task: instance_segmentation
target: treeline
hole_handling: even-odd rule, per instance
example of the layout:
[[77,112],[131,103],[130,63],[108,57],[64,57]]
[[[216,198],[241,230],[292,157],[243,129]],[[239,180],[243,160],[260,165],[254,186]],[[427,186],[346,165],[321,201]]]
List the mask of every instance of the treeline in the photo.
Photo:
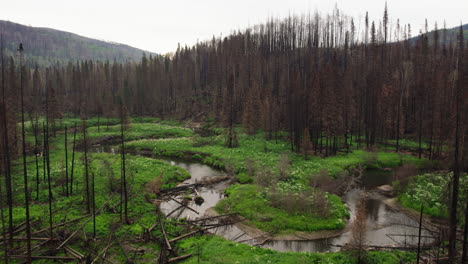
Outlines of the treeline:
[[[250,134],[262,128],[270,140],[280,131],[288,131],[292,150],[298,151],[310,147],[310,151],[331,155],[340,150],[348,150],[352,143],[369,147],[393,138],[396,151],[400,146],[399,139],[409,137],[419,142],[419,156],[427,149],[430,158],[442,157],[445,147],[455,136],[455,119],[459,113],[462,126],[467,123],[465,94],[468,57],[461,38],[457,43],[446,41],[447,29],[432,31],[429,39],[428,30],[412,42],[410,25],[390,25],[387,12],[381,22],[370,22],[366,15],[362,32],[356,28],[354,20],[335,10],[332,15],[322,17],[317,14],[299,17],[292,16],[283,20],[272,19],[266,23],[226,37],[200,43],[193,47],[178,48],[176,53],[171,56],[144,57],[140,63],[115,63],[86,61],[61,67],[39,68],[23,68],[27,111],[31,115],[45,115],[45,101],[49,102],[48,114],[53,119],[65,113],[82,116],[115,116],[121,97],[132,115],[170,116],[182,119],[212,117],[226,124],[243,124]],[[18,68],[11,57],[5,65],[6,98],[7,110],[18,114]],[[304,144],[303,137],[310,138],[310,144]],[[14,125],[16,115],[8,115]]]
[[[123,104],[131,115],[141,116],[145,115],[198,120],[211,117],[230,128],[241,123],[249,134],[263,129],[268,140],[277,138],[280,133],[286,131],[293,151],[326,155],[333,155],[340,151],[349,151],[351,145],[368,148],[391,141],[396,151],[400,150],[400,141],[403,137],[417,140],[419,157],[426,155],[431,159],[447,158],[454,171],[451,208],[457,208],[459,172],[468,169],[468,53],[460,26],[458,42],[447,42],[447,29],[436,30],[430,35],[428,28],[413,41],[410,25],[390,25],[387,9],[381,21],[370,21],[366,15],[363,29],[359,29],[353,19],[336,10],[330,15],[291,16],[285,19],[271,19],[266,23],[220,38],[214,38],[191,47],[179,47],[173,55],[142,58],[140,63],[118,63],[86,61],[68,65],[43,68],[18,67],[16,59],[2,57],[2,160],[19,157],[21,139],[17,131],[20,111],[24,110],[26,119],[37,125],[40,117],[46,116],[54,132],[55,120],[66,114],[87,118],[91,116],[106,117],[118,117]],[[451,210],[450,239],[450,253],[455,255],[456,210]],[[19,105],[24,99],[24,109]],[[235,147],[231,140],[228,146]],[[28,53],[28,45],[23,52]],[[228,133],[233,137],[231,128]]]

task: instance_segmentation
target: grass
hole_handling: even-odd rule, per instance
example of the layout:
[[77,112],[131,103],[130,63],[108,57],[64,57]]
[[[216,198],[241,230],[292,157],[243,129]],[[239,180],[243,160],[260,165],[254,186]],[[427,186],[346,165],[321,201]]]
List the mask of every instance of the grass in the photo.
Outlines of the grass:
[[[201,145],[199,139],[183,138],[169,138],[158,140],[147,139],[129,142],[127,146],[134,149],[151,149],[155,155],[182,158],[189,158],[219,168],[224,169],[229,166],[237,173],[239,182],[244,183],[251,183],[252,179],[247,176],[246,160],[251,159],[257,168],[268,168],[277,174],[280,156],[285,152],[289,157],[290,162],[289,177],[284,184],[307,188],[310,179],[316,175],[321,174],[325,171],[333,177],[337,177],[360,165],[365,168],[376,168],[397,167],[405,163],[413,163],[419,166],[423,166],[427,160],[421,160],[409,155],[401,155],[389,152],[369,152],[362,150],[356,150],[350,153],[324,158],[313,156],[306,161],[303,156],[289,151],[289,144],[284,141],[265,141],[261,134],[250,136],[239,133],[240,147],[230,149],[225,147],[222,135],[205,138]],[[341,229],[345,226],[344,218],[346,214],[346,209],[341,200],[336,196],[328,195],[328,201],[333,209],[330,217],[325,218],[314,215],[291,215],[284,210],[273,207],[268,199],[259,192],[253,184],[243,186],[233,186],[228,190],[232,196],[220,202],[217,208],[220,212],[236,212],[248,219],[250,223],[263,230],[278,230],[283,232],[296,231],[311,231]]]
[[[416,176],[410,180],[409,184],[399,196],[400,203],[405,207],[417,210],[420,210],[421,205],[423,205],[423,212],[426,214],[431,216],[444,218],[448,217],[448,208],[450,193],[449,187],[451,178],[453,177],[452,173],[427,173]],[[461,205],[465,204],[466,199],[468,199],[466,189],[468,185],[468,174],[462,174],[460,178],[459,204]],[[460,212],[460,215],[459,219],[463,219],[463,212]]]
[[[173,126],[160,124],[150,123],[132,123],[125,131],[125,140],[132,140],[144,138],[153,138],[188,137],[193,134],[192,130]],[[121,125],[113,125],[115,126],[103,127],[99,129],[96,127],[91,127],[87,129],[88,137],[93,138],[97,138],[107,136],[114,136],[120,138],[121,132]]]
[[[269,263],[286,264],[295,263],[299,264],[303,263],[312,264],[357,264],[357,260],[350,254],[341,252],[333,253],[297,253],[281,252],[232,242],[216,236],[207,236],[203,237],[194,237],[186,239],[179,243],[179,246],[188,253],[193,253],[200,254],[181,262],[187,264],[210,263],[210,264],[261,263]],[[410,263],[415,260],[415,254],[408,252],[400,252],[370,251],[367,257],[367,264],[389,264]]]
[[[118,118],[91,117],[86,120],[87,127],[99,127],[100,129],[104,129],[108,126],[112,126],[120,124],[120,119]],[[183,126],[183,123],[178,121],[172,120],[161,120],[160,118],[150,117],[131,117],[131,122],[141,124],[146,123],[157,124],[171,126],[176,126],[180,127]],[[58,132],[64,129],[65,125],[69,128],[74,127],[74,125],[81,126],[83,121],[81,118],[75,117],[67,117],[55,120],[55,128]],[[28,133],[32,131],[31,121],[25,121],[25,127]],[[41,127],[43,122],[45,122],[45,118],[41,116],[38,120]],[[51,128],[49,133],[52,133],[52,124],[50,124]],[[52,120],[49,121],[52,123]]]
[[[190,177],[187,171],[164,162],[144,157],[127,155],[127,178],[130,191],[130,199],[129,204],[130,218],[135,222],[130,227],[130,235],[139,235],[143,231],[142,226],[148,227],[153,224],[156,218],[154,212],[155,206],[146,201],[145,187],[146,183],[156,178],[161,177],[162,188],[172,188],[178,183]],[[59,151],[51,152],[51,175],[54,200],[53,204],[54,216],[54,223],[59,223],[67,219],[73,219],[85,214],[85,189],[84,166],[81,160],[82,154],[78,153],[75,166],[74,195],[69,197],[64,197],[64,176],[62,172],[63,156]],[[120,185],[120,156],[105,153],[90,154],[91,165],[89,171],[90,176],[95,174],[96,208],[100,208],[106,201],[111,205],[117,204],[120,198],[119,194],[110,190],[110,181],[115,187]],[[39,199],[32,202],[30,210],[33,218],[47,219],[48,213],[46,183],[43,179],[42,161],[39,168],[41,182]],[[119,218],[118,213],[105,212],[96,217],[98,235],[109,235],[109,226]],[[14,186],[19,187],[14,190],[16,203],[23,203],[22,186],[21,181],[22,177],[19,168],[15,168]],[[36,172],[34,162],[27,167],[30,177],[30,187],[32,199],[36,197]],[[14,207],[14,221],[17,225],[25,219],[23,207]],[[87,232],[91,232],[92,224],[88,223],[86,227]]]
[[[233,167],[239,174],[242,182],[251,183],[252,179],[246,173],[246,158],[251,159],[257,166],[270,168],[274,171],[278,171],[277,164],[282,153],[287,153],[291,161],[290,178],[281,184],[288,184],[292,186],[306,186],[310,177],[326,169],[330,175],[337,177],[348,169],[361,164],[370,168],[394,167],[407,162],[413,162],[419,165],[424,162],[410,156],[381,152],[370,154],[360,149],[349,154],[326,158],[312,157],[307,161],[300,155],[289,152],[289,144],[284,141],[264,141],[261,133],[254,136],[239,135],[241,146],[235,149],[224,148],[222,135],[205,138],[197,148],[190,137],[193,131],[179,127],[180,123],[149,118],[133,118],[131,127],[126,131],[126,140],[134,140],[126,145],[136,149],[151,149],[155,154],[173,157],[186,157],[219,168]],[[170,188],[190,176],[185,170],[154,159],[137,156],[127,155],[127,172],[130,189],[129,216],[133,223],[127,225],[119,224],[119,214],[107,206],[96,218],[96,228],[98,238],[108,237],[112,232],[116,239],[127,240],[141,235],[145,229],[156,223],[155,206],[147,201],[155,198],[154,194],[147,193],[145,188],[148,182],[161,177],[162,188]],[[343,219],[347,213],[344,205],[338,197],[329,195],[328,199],[333,209],[333,214],[327,218],[321,218],[311,214],[289,214],[285,211],[272,207],[255,185],[235,185],[228,189],[230,196],[218,205],[219,210],[235,210],[248,217],[251,223],[265,230],[281,229],[285,231],[297,230],[310,231],[342,228],[344,224]],[[347,254],[341,253],[324,254],[282,253],[235,243],[216,237],[194,238],[181,242],[181,247],[189,252],[194,250],[194,244],[202,247],[201,263],[269,263],[327,263],[356,263]],[[51,138],[51,176],[52,180],[54,224],[86,215],[85,200],[83,153],[77,152],[75,159],[75,170],[74,195],[65,198],[63,191],[64,179],[64,141],[63,128],[65,123],[69,128],[80,119],[67,118],[63,120],[57,120],[57,135]],[[118,204],[120,194],[111,190],[110,183],[118,186],[120,179],[120,156],[104,153],[90,153],[90,175],[95,175],[96,207],[100,208],[106,202],[112,205]],[[21,161],[15,160],[13,170],[13,182],[15,198],[14,217],[14,224],[24,221],[23,196]],[[97,118],[90,118],[88,122],[88,137],[94,139],[104,137],[120,136],[120,126],[117,119],[110,119],[108,129],[104,118],[99,120],[101,127],[97,128]],[[40,192],[39,200],[31,202],[31,218],[36,219],[48,219],[48,213],[46,185],[43,178],[42,159],[39,160]],[[35,198],[36,175],[34,157],[29,156],[28,161],[31,197]],[[368,257],[390,261],[378,263],[394,263],[399,253],[371,252]],[[124,262],[123,253],[114,247],[109,251],[116,256],[118,262]],[[177,234],[179,228],[169,222],[165,226],[170,234]],[[89,246],[81,242],[73,246],[79,251],[89,252]],[[143,263],[156,259],[155,255],[147,254],[141,257]],[[71,142],[73,134],[69,134],[69,171],[71,168]],[[91,221],[84,227],[88,237],[91,233],[93,225]],[[158,246],[146,243],[144,247],[151,247],[157,256]],[[68,225],[67,230],[74,230],[79,224]],[[34,141],[30,130],[28,140],[29,145]],[[43,221],[39,227],[47,227],[47,221]],[[193,257],[186,263],[192,263],[197,259]],[[160,140],[146,139],[141,138],[157,138]],[[264,219],[276,219],[269,222]]]
[[341,229],[345,227],[345,222],[343,219],[349,215],[346,207],[338,196],[332,195],[328,195],[329,204],[332,209],[329,217],[321,217],[317,215],[300,213],[296,214],[289,214],[284,210],[273,207],[262,191],[256,185],[232,185],[225,191],[228,197],[220,201],[216,207],[217,211],[224,213],[236,212],[248,219],[250,224],[252,224],[258,228],[267,231],[273,231],[280,230],[285,233],[293,231],[305,231],[310,232],[322,230],[330,230]]
[[188,138],[174,138],[158,140],[153,140],[149,139],[129,142],[127,146],[131,148],[140,149],[150,149],[157,155],[173,157],[183,157],[188,153],[192,155],[193,159],[222,169],[228,164],[233,166],[236,172],[245,172],[246,168],[246,159],[252,159],[258,167],[263,167],[276,169],[281,153],[288,153],[291,161],[291,177],[306,184],[310,176],[315,175],[324,170],[328,171],[329,174],[335,177],[360,164],[368,168],[375,168],[396,167],[404,163],[414,163],[418,166],[423,166],[427,160],[418,158],[408,155],[400,155],[396,153],[386,152],[380,152],[370,153],[363,150],[356,150],[348,154],[343,154],[326,158],[313,156],[308,160],[304,160],[304,156],[294,153],[290,153],[289,143],[279,140],[277,144],[273,141],[265,141],[261,135],[250,136],[240,133],[239,138],[241,147],[230,149],[223,146],[223,136],[215,136],[208,139],[209,144],[200,146],[194,146],[193,141]]

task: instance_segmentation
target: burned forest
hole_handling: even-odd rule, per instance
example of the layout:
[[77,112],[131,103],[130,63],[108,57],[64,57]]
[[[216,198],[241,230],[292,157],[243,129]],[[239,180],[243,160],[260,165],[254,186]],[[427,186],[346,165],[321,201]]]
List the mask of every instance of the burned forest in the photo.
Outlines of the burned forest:
[[[313,12],[268,18],[264,22],[189,45],[178,45],[175,51],[165,54],[143,53],[140,60],[134,60],[136,50],[128,46],[108,45],[88,39],[76,44],[77,35],[60,38],[60,32],[46,42],[60,52],[67,41],[81,52],[56,53],[51,49],[44,53],[40,43],[47,35],[33,29],[0,27],[1,40],[0,159],[0,255],[2,263],[360,263],[467,263],[468,209],[468,24],[449,28],[443,23],[426,24],[422,31],[393,17],[386,5],[379,19],[351,17],[336,7],[328,14]],[[102,60],[104,54],[117,59]],[[133,59],[125,60],[127,52]]]

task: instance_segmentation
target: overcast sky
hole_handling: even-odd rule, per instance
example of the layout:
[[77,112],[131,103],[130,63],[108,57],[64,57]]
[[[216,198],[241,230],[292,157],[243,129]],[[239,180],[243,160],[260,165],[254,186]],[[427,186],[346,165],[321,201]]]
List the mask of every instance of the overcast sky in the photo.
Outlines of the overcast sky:
[[[175,51],[178,43],[191,45],[200,40],[210,39],[214,35],[228,35],[232,30],[241,29],[265,21],[269,16],[284,17],[290,13],[299,14],[318,11],[324,14],[331,12],[336,3],[344,13],[362,20],[367,10],[372,20],[381,19],[386,0],[339,0],[335,1],[321,0],[169,0],[125,0],[21,0],[3,0],[0,4],[0,19],[37,27],[47,27],[71,32],[97,39],[122,43],[153,52],[162,53]],[[468,23],[468,0],[387,0],[391,21],[400,18],[401,23],[410,23],[415,34],[423,27],[426,17],[431,27],[437,20],[441,28],[445,19],[448,27],[458,26],[461,22]]]

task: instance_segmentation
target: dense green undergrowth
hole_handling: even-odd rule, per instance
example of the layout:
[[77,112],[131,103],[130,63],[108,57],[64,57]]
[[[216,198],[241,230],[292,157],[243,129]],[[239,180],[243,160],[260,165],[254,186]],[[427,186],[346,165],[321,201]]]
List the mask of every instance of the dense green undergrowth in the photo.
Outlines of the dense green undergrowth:
[[334,195],[327,195],[329,206],[331,207],[329,216],[325,217],[312,213],[302,213],[290,214],[284,210],[273,207],[270,202],[258,186],[252,185],[233,185],[226,190],[227,198],[223,199],[216,207],[219,212],[224,213],[236,212],[248,219],[251,224],[263,230],[270,231],[276,231],[280,230],[286,233],[293,231],[305,231],[312,232],[312,231],[341,229],[345,227],[345,223],[344,218],[349,215],[346,207],[338,196]]
[[[420,210],[422,204],[423,206],[423,212],[431,216],[444,218],[448,217],[448,208],[450,193],[450,183],[453,173],[441,172],[437,173],[427,173],[413,177],[410,181],[408,185],[399,196],[399,200],[403,206],[411,209]],[[468,174],[462,174],[460,178],[459,204],[464,204],[466,203],[468,187]],[[462,219],[463,212],[460,212],[460,219]]]
[[228,165],[233,166],[236,172],[246,172],[246,159],[251,159],[259,167],[276,168],[281,154],[287,152],[291,162],[291,168],[290,175],[291,179],[307,183],[310,177],[324,171],[328,172],[329,175],[336,177],[350,169],[361,165],[365,168],[377,168],[396,167],[405,163],[413,163],[418,166],[422,166],[428,161],[424,159],[419,159],[410,155],[406,155],[389,152],[369,152],[362,150],[356,150],[350,153],[324,158],[317,156],[313,156],[306,160],[302,154],[290,153],[290,147],[288,143],[282,140],[276,141],[265,141],[262,135],[250,136],[243,134],[239,135],[240,147],[229,149],[224,146],[222,136],[209,137],[203,145],[197,146],[192,139],[186,138],[173,138],[158,140],[151,140],[151,139],[128,142],[127,147],[138,149],[151,149],[156,155],[174,157],[190,157],[195,160],[213,166],[223,169]]
[[[193,134],[192,130],[179,127],[161,124],[151,123],[131,123],[128,127],[124,135],[126,141],[133,140],[140,138],[173,138],[188,137]],[[115,126],[103,127],[99,129],[96,127],[90,127],[87,131],[87,136],[91,138],[109,137],[116,137],[120,138],[121,132],[121,125],[113,125]],[[82,138],[81,134],[79,138]]]
[[[357,260],[349,253],[298,253],[280,252],[272,250],[249,246],[249,245],[232,242],[216,236],[209,236],[205,237],[195,237],[186,239],[179,243],[180,249],[185,249],[187,253],[195,253],[198,255],[182,262],[187,264],[206,263],[218,264],[241,263],[262,263],[289,264],[293,263],[302,264],[357,264]],[[398,252],[373,251],[368,253],[366,258],[367,264],[388,264],[411,263],[415,260],[415,254],[407,252]]]
[[[155,155],[187,158],[223,169],[231,169],[246,179],[242,182],[252,182],[251,176],[247,175],[246,160],[250,160],[259,168],[268,168],[277,174],[280,157],[286,153],[290,162],[288,177],[280,182],[289,188],[307,189],[309,178],[324,171],[335,178],[360,165],[369,168],[393,167],[410,162],[422,167],[424,162],[407,155],[382,152],[371,153],[361,150],[327,158],[311,157],[307,160],[301,155],[290,152],[289,144],[283,140],[273,141],[265,141],[262,134],[251,136],[239,133],[240,147],[232,149],[224,147],[223,136],[218,133],[211,137],[203,138],[189,137],[193,135],[192,130],[180,127],[180,122],[162,121],[154,118],[133,118],[130,126],[126,131],[126,140],[136,140],[126,143],[128,147],[136,149],[151,149]],[[155,206],[148,201],[156,197],[147,191],[147,183],[159,178],[160,188],[169,188],[191,176],[185,170],[154,159],[137,156],[127,155],[127,171],[130,193],[129,225],[121,225],[118,211],[120,175],[120,156],[106,153],[89,153],[89,174],[95,178],[95,191],[96,209],[103,207],[102,211],[96,218],[96,231],[98,238],[107,237],[112,234],[117,239],[126,239],[142,235],[143,231],[156,222]],[[285,232],[296,230],[309,231],[339,229],[344,227],[344,220],[347,214],[345,206],[337,196],[327,194],[328,202],[332,209],[329,216],[321,217],[312,213],[306,214],[292,214],[272,206],[265,193],[265,189],[258,191],[257,186],[251,185],[235,185],[228,189],[229,197],[220,203],[217,208],[221,211],[236,211],[247,217],[252,224],[264,230],[281,230]],[[322,254],[280,253],[275,251],[252,248],[248,246],[234,243],[216,238],[195,238],[182,242],[182,246],[190,251],[194,243],[200,244],[203,252],[200,256],[204,263],[257,263],[302,263],[323,263],[328,260],[332,263],[355,263],[344,253]],[[66,197],[64,187],[64,124],[71,128],[74,123],[81,124],[79,119],[68,118],[56,121],[56,134],[50,138],[51,148],[50,152],[54,223],[59,223],[86,215],[84,177],[83,152],[77,152],[75,158],[73,195]],[[47,187],[44,175],[42,156],[39,156],[39,194],[36,198],[36,172],[34,156],[28,156],[28,167],[31,201],[31,218],[36,219],[48,219]],[[120,134],[119,120],[113,119],[108,120],[93,118],[87,121],[87,135],[91,142],[96,139],[108,137],[118,138]],[[25,218],[23,205],[22,173],[20,160],[15,160],[13,169],[15,193],[14,224],[20,224]],[[389,262],[378,263],[395,263],[395,254],[376,251],[368,256],[387,258]],[[69,176],[71,171],[72,130],[68,130],[68,164]],[[157,245],[145,246],[152,249],[153,255],[149,254],[142,257],[148,261],[154,260],[158,250]],[[29,147],[33,148],[34,140],[31,128],[27,134]],[[75,248],[85,253],[89,250],[88,245],[77,243]],[[92,220],[84,228],[86,235],[90,236],[93,230]],[[109,251],[122,261],[122,252],[114,247]],[[177,227],[168,222],[167,231],[176,234]],[[80,222],[67,226],[67,230],[74,230]],[[43,221],[34,228],[47,227],[47,221]],[[78,133],[77,139],[82,141],[82,134]],[[186,263],[192,263],[197,257],[193,257]],[[233,246],[237,250],[228,250]]]
[[[88,252],[101,248],[106,245],[99,242],[99,238],[112,236],[116,239],[121,241],[135,238],[141,236],[145,228],[149,228],[157,222],[156,206],[150,202],[156,196],[152,193],[147,191],[147,184],[152,181],[158,181],[158,188],[170,188],[190,177],[189,173],[185,170],[162,161],[140,156],[127,155],[126,160],[128,189],[129,193],[129,216],[130,224],[126,225],[121,224],[119,211],[121,166],[121,159],[120,155],[105,153],[88,153],[89,188],[91,193],[93,175],[95,180],[95,198],[96,210],[102,209],[96,217],[96,235],[98,239],[92,248],[80,243],[73,243],[73,247],[80,252]],[[77,151],[75,155],[75,162],[73,170],[73,194],[67,197],[65,189],[65,152],[63,131],[57,131],[56,136],[50,135],[50,171],[53,202],[52,201],[53,224],[58,224],[70,220],[85,216],[81,221],[67,225],[67,230],[74,230],[89,217],[86,204],[86,191],[84,161],[84,153]],[[32,220],[43,220],[33,225],[33,231],[48,227],[49,210],[48,201],[47,180],[45,174],[43,157],[38,155],[38,168],[36,172],[36,162],[34,156],[28,156],[27,161],[30,197],[30,216]],[[126,132],[129,137],[144,137],[187,136],[191,134],[191,130],[167,125],[148,123],[133,123]],[[13,161],[12,173],[14,201],[13,216],[13,224],[17,225],[25,221],[23,181],[22,161],[18,159]],[[97,134],[97,127],[88,127],[88,137],[92,138],[113,135],[120,131],[120,125],[114,125],[106,133],[106,127],[101,127]],[[72,143],[73,135],[68,133],[68,179],[71,186]],[[84,233],[88,238],[92,236],[93,230],[93,220],[84,225],[84,232],[80,232],[76,237],[82,237]],[[28,137],[28,145],[33,149],[34,137],[30,131]],[[123,253],[119,250],[110,249],[115,253],[117,258],[121,258]],[[8,209],[4,209],[5,223],[8,223]],[[150,259],[157,259],[158,249]],[[176,228],[168,223],[168,230]],[[82,138],[81,133],[76,136],[78,140]],[[37,190],[39,186],[39,196]]]
[[[339,177],[347,174],[351,170],[359,166],[363,168],[377,168],[396,167],[406,163],[413,163],[417,166],[423,166],[427,160],[416,158],[410,155],[401,155],[389,152],[369,152],[362,150],[356,150],[347,154],[342,154],[325,158],[314,156],[310,157],[306,160],[303,155],[290,152],[289,144],[283,140],[273,141],[265,141],[263,135],[259,134],[252,136],[240,133],[239,138],[240,146],[236,148],[225,148],[222,135],[203,138],[169,138],[158,140],[148,139],[128,142],[127,147],[138,150],[151,150],[155,155],[190,159],[223,169],[229,168],[237,173],[239,183],[252,183],[253,179],[248,174],[248,159],[258,170],[266,169],[271,170],[273,174],[278,174],[281,155],[287,155],[288,159],[287,178],[281,179],[278,185],[286,185],[288,189],[293,189],[292,196],[309,189],[309,182],[317,175],[325,173],[334,177]],[[221,212],[236,212],[248,219],[250,223],[263,230],[269,231],[274,230],[283,232],[296,231],[311,231],[341,229],[345,227],[346,208],[339,197],[327,194],[329,212],[326,216],[312,213],[292,213],[273,205],[270,198],[263,190],[257,190],[253,184],[244,186],[233,186],[227,190],[231,196],[217,204],[217,210]],[[306,200],[311,197],[305,196]]]

